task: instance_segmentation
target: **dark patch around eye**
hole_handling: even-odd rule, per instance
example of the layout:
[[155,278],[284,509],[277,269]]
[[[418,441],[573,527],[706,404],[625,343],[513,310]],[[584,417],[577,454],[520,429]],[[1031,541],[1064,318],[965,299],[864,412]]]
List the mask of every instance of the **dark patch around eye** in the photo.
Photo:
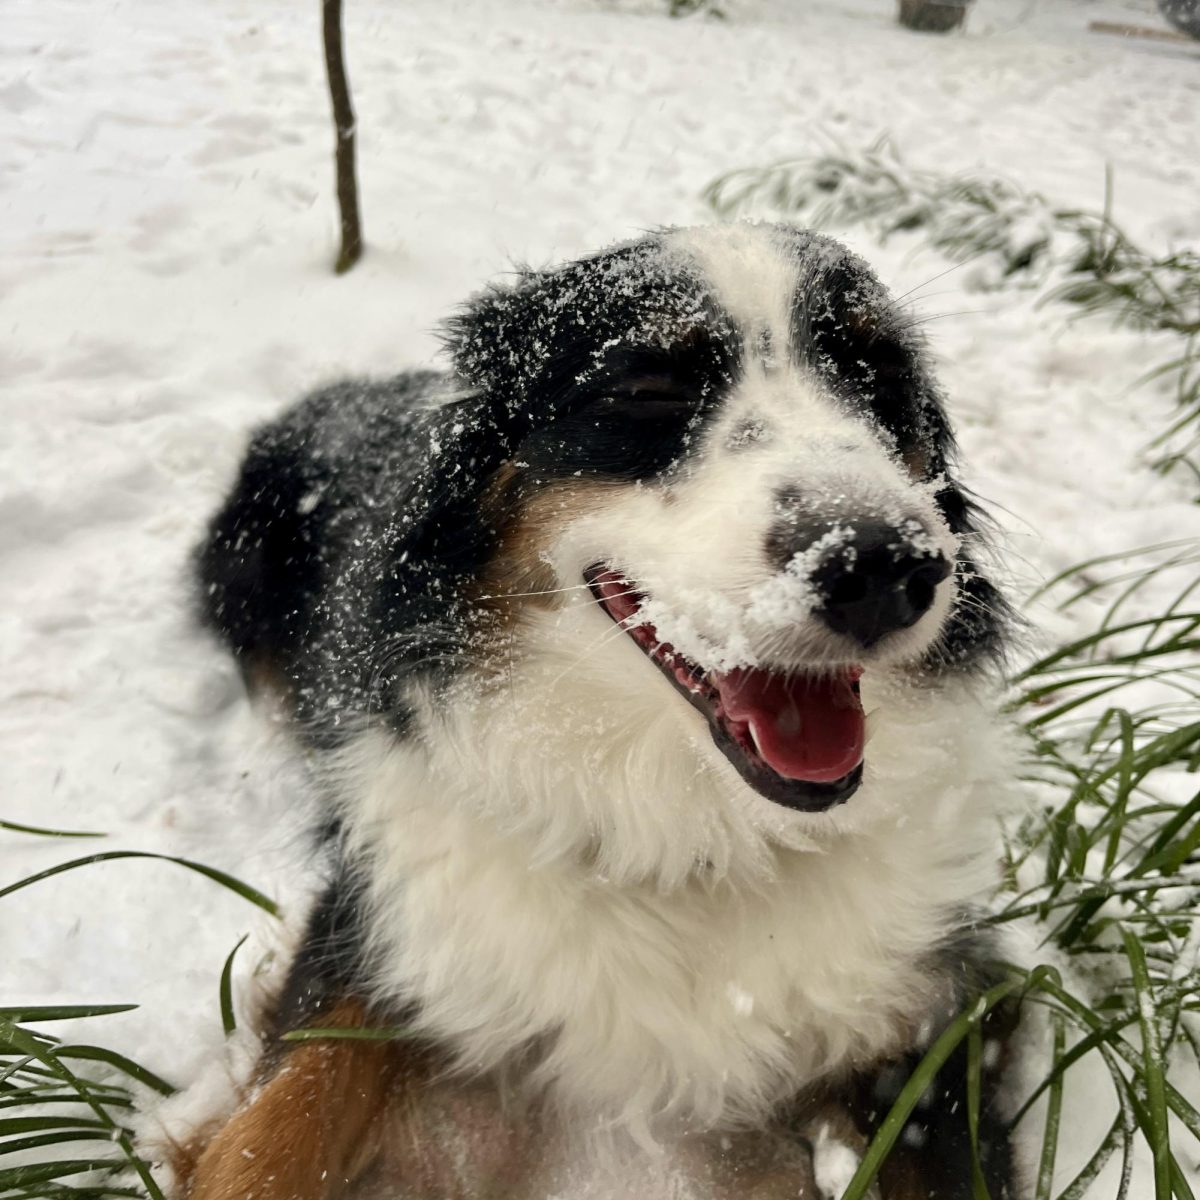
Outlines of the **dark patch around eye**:
[[826,261],[804,275],[793,309],[792,333],[797,359],[810,367],[830,391],[849,406],[870,416],[886,433],[893,446],[913,464],[919,464],[924,478],[940,471],[950,435],[936,393],[923,365],[918,342],[905,330],[903,317],[863,263],[846,254],[840,261]]
[[[447,327],[448,340],[460,378],[479,392],[482,405],[492,409],[511,436],[504,449],[515,460],[536,463],[541,476],[595,476],[642,479],[665,471],[686,452],[702,422],[739,372],[741,347],[730,319],[715,302],[708,284],[654,237],[550,272],[526,272],[514,288],[486,291]],[[640,396],[637,384],[653,378],[658,396]]]
[[643,480],[666,472],[686,453],[734,380],[734,364],[729,339],[693,329],[683,340],[665,349],[636,348],[612,350],[591,377],[565,392],[553,421],[530,435],[522,446],[522,457],[543,477],[574,475]]

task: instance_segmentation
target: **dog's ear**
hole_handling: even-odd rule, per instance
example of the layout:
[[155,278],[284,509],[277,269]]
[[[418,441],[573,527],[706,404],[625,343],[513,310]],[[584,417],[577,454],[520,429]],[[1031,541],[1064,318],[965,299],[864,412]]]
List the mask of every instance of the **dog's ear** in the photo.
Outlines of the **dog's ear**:
[[526,397],[530,361],[527,340],[530,317],[526,304],[538,276],[525,272],[512,287],[491,287],[474,297],[442,327],[443,342],[455,369],[454,393],[442,401],[425,428],[430,439],[426,459],[392,521],[370,549],[376,627],[383,630],[385,666],[375,672],[371,683],[372,701],[389,713],[403,710],[398,698],[404,679],[454,663],[470,634],[471,610],[467,589],[494,551],[504,514],[487,501],[494,483],[528,432],[532,415]]
[[459,394],[443,406],[435,426],[430,467],[420,478],[406,508],[411,521],[404,538],[405,550],[415,559],[459,560],[464,571],[474,570],[492,534],[478,502],[537,420],[529,395],[531,382],[538,373],[550,335],[545,314],[546,273],[522,268],[508,285],[491,285],[471,298],[440,327],[443,345],[453,365]]
[[364,591],[372,606],[370,624],[377,637],[367,689],[371,708],[390,714],[402,726],[405,719],[404,684],[408,679],[454,669],[471,638],[473,607],[469,598],[470,585],[495,551],[502,521],[486,502],[493,481],[501,471],[515,442],[507,414],[491,405],[487,393],[472,391],[444,403],[431,427],[427,461],[392,519],[368,549],[365,570],[372,582]]
[[509,284],[494,284],[475,294],[442,327],[442,340],[457,375],[466,387],[489,396],[493,403],[504,402],[511,413],[526,407],[528,384],[539,372],[540,362],[552,342],[559,314],[549,302],[551,273],[522,268]]
[[558,402],[582,379],[598,369],[608,350],[616,346],[662,348],[680,339],[696,327],[698,319],[712,321],[715,315],[705,307],[706,287],[684,262],[664,252],[661,239],[652,235],[558,267],[541,270],[521,269],[505,284],[490,286],[469,299],[458,313],[442,326],[443,343],[464,386],[489,394],[494,402],[507,404],[517,418],[523,413],[534,425],[552,415]]
[[980,559],[992,559],[988,535],[994,530],[994,524],[983,507],[964,486],[948,475],[934,498],[961,545],[955,562],[956,603],[930,655],[930,665],[936,668],[966,667],[972,664],[1003,661],[1012,632],[1019,624],[1019,618],[1002,593],[985,572]]

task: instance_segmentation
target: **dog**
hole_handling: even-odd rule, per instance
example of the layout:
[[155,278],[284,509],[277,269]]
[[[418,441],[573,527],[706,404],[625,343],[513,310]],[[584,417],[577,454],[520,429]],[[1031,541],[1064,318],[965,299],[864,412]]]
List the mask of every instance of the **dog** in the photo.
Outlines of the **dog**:
[[[916,1062],[962,1007],[999,979],[1002,953],[979,918],[999,863],[996,812],[1008,747],[991,699],[1011,617],[988,573],[980,512],[955,477],[955,447],[941,395],[910,318],[863,263],[831,239],[783,225],[743,224],[661,231],[552,270],[528,270],[473,297],[444,328],[450,370],[326,386],[258,432],[196,558],[202,612],[252,682],[284,704],[322,794],[325,884],[274,1010],[256,1079],[237,1109],[180,1150],[178,1194],[196,1200],[330,1200],[334,1197],[839,1197]],[[1019,1194],[1004,1116],[1002,1067],[1012,1019],[998,1008],[986,1018],[980,1101],[969,1103],[967,1049],[955,1051],[917,1106],[868,1194],[887,1200],[967,1199],[981,1177],[995,1200]],[[334,1032],[298,1042],[283,1035],[308,1028]]]

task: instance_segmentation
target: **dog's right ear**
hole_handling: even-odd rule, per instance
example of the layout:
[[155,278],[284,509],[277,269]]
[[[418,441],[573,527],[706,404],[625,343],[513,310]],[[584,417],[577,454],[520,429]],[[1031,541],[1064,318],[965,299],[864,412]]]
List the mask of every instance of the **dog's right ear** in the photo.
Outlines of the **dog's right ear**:
[[507,285],[492,284],[467,300],[459,312],[447,320],[442,327],[443,342],[457,374],[469,388],[507,402],[510,412],[526,408],[529,383],[539,373],[545,354],[553,341],[559,316],[548,302],[550,273],[521,269],[515,281]]

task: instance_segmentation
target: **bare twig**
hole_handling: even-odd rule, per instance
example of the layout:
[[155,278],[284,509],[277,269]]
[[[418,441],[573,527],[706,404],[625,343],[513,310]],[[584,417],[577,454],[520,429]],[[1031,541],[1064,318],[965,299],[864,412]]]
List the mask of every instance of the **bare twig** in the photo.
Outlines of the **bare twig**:
[[336,182],[342,240],[334,270],[339,274],[348,271],[361,257],[363,249],[355,160],[355,141],[356,125],[344,60],[342,30],[342,0],[323,0],[323,34],[326,66],[336,133]]

